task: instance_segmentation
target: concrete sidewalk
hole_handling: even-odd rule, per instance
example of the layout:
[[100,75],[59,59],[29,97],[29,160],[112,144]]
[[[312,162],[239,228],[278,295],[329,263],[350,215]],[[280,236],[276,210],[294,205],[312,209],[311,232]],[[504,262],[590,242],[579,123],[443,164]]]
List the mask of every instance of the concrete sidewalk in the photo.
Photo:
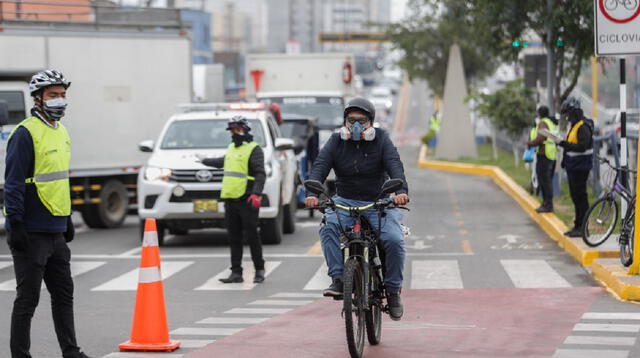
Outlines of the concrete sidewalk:
[[594,248],[585,245],[581,238],[570,238],[562,234],[568,230],[567,226],[552,213],[537,214],[535,210],[541,203],[519,185],[498,167],[432,160],[427,159],[427,146],[422,146],[418,161],[418,167],[474,175],[493,177],[494,182],[515,200],[523,209],[554,241],[581,264],[586,267],[592,267],[592,275],[621,300],[640,300],[640,275],[629,275],[618,259],[619,253],[617,247],[606,245]]

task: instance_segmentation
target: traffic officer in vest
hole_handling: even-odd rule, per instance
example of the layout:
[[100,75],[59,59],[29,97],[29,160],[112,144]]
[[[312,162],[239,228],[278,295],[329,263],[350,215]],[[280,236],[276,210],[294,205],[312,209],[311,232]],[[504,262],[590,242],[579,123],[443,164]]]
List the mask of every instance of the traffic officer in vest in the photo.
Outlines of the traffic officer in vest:
[[8,243],[11,249],[17,285],[17,291],[11,318],[10,349],[13,358],[29,358],[31,321],[39,300],[43,280],[51,296],[54,325],[63,358],[87,358],[77,345],[74,325],[73,298],[74,287],[70,269],[70,249],[66,244],[74,239],[74,228],[71,218],[71,209],[69,177],[71,143],[68,133],[60,121],[64,116],[66,107],[66,91],[70,84],[61,73],[53,69],[36,73],[28,84],[35,104],[30,116],[19,124],[9,136],[6,155],[5,190],[5,214],[7,218]]
[[584,117],[579,100],[570,96],[561,106],[560,114],[565,117],[570,121],[571,127],[565,140],[561,141],[559,145],[564,148],[562,167],[566,169],[571,196],[575,209],[575,214],[574,227],[569,231],[565,233],[566,236],[573,237],[581,237],[584,217],[589,207],[587,191],[587,180],[593,165],[593,125],[592,121]]
[[553,212],[553,186],[552,182],[557,154],[556,143],[552,138],[548,138],[537,132],[542,128],[556,135],[559,133],[558,127],[553,120],[549,118],[549,109],[545,106],[540,106],[537,111],[537,125],[530,131],[530,141],[526,144],[530,147],[536,147],[536,173],[541,190],[543,199],[541,206],[535,210],[539,213]]
[[432,115],[430,118],[429,123],[429,127],[430,131],[434,131],[437,134],[439,132],[441,125],[441,120],[439,116],[438,115],[438,111],[436,110]]
[[221,158],[206,158],[201,161],[205,165],[224,169],[221,198],[225,203],[225,222],[230,240],[231,256],[231,273],[230,277],[219,279],[224,283],[236,283],[243,282],[242,268],[243,244],[243,237],[249,243],[251,255],[255,270],[254,283],[262,283],[265,278],[265,269],[261,241],[258,235],[258,215],[261,204],[261,197],[265,182],[266,176],[263,151],[257,143],[253,141],[253,136],[249,133],[251,129],[248,120],[241,116],[235,116],[229,120],[227,131],[231,131],[232,142],[228,147],[226,155]]

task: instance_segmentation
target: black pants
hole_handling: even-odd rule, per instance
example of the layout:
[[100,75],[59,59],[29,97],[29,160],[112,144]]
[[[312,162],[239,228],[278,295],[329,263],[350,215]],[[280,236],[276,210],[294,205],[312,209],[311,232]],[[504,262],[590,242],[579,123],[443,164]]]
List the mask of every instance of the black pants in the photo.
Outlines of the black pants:
[[17,282],[17,293],[12,312],[10,346],[12,358],[30,358],[30,331],[32,318],[39,301],[43,279],[51,296],[51,303],[54,326],[63,357],[68,358],[77,357],[80,351],[77,344],[74,325],[73,298],[74,285],[71,277],[70,264],[70,251],[62,235],[58,233],[29,233],[30,246],[27,251],[23,252],[12,251],[15,274]]
[[575,213],[574,228],[582,229],[583,221],[589,207],[587,189],[587,180],[589,175],[589,171],[568,171],[567,172],[571,197],[575,208]]
[[542,193],[543,201],[542,206],[549,208],[553,208],[553,178],[556,161],[550,160],[544,155],[538,155],[536,159],[536,173],[538,180],[539,185]]
[[231,252],[231,271],[240,273],[242,272],[243,238],[249,244],[253,263],[256,270],[264,270],[264,262],[262,254],[262,246],[261,241],[258,235],[258,214],[259,210],[254,208],[244,200],[230,201],[225,201],[225,220],[229,236]]

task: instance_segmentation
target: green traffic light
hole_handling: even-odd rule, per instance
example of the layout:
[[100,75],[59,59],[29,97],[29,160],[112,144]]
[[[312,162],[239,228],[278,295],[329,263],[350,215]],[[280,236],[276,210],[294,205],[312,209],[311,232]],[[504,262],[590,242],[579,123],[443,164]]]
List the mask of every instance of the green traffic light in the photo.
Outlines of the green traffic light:
[[528,45],[529,45],[527,41],[523,41],[522,43],[522,47],[528,47]]
[[562,40],[558,39],[556,42],[556,46],[558,47],[562,47],[564,46],[564,42]]
[[518,47],[520,46],[520,42],[516,40],[515,39],[512,43],[512,47]]

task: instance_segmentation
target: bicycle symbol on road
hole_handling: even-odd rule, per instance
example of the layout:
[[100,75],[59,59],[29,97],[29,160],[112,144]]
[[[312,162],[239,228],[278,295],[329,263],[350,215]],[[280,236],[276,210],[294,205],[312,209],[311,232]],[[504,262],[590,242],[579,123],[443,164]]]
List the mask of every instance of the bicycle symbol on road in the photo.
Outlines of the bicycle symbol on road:
[[629,22],[635,19],[640,13],[639,0],[599,0],[598,2],[601,13],[609,20],[616,23],[621,24]]

